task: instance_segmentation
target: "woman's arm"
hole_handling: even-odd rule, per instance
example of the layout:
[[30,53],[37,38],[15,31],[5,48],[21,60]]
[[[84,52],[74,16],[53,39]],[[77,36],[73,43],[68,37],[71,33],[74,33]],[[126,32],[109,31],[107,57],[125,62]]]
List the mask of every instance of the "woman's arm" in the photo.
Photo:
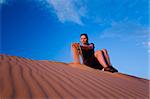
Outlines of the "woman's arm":
[[73,53],[74,63],[80,64],[80,55],[79,57],[80,53],[80,47],[79,49],[80,45],[79,43],[73,43],[72,42],[71,47]]
[[94,49],[95,48],[94,43],[90,43],[89,47],[90,49]]
[[85,50],[94,49],[95,47],[94,48],[94,43],[89,43],[91,44],[82,46]]

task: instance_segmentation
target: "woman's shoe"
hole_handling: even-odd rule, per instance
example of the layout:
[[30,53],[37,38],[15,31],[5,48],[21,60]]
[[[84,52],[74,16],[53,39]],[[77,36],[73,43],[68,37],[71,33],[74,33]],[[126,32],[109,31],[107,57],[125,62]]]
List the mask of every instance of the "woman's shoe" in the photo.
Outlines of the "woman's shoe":
[[111,73],[118,72],[118,70],[111,66],[107,66],[109,67],[106,67],[105,66],[104,71],[113,72]]
[[112,66],[109,66],[116,72],[118,72],[118,70]]

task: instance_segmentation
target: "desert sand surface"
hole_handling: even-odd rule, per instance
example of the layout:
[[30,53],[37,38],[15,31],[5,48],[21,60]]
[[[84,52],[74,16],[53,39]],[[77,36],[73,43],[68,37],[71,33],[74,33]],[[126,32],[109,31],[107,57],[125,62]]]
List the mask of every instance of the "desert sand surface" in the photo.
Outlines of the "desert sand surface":
[[149,84],[150,80],[145,79],[137,77],[130,75],[119,73],[113,73],[105,72],[103,71],[90,68],[84,65],[59,62],[55,62],[46,60],[34,60],[21,57],[12,56],[3,54],[0,54],[0,99],[149,99]]

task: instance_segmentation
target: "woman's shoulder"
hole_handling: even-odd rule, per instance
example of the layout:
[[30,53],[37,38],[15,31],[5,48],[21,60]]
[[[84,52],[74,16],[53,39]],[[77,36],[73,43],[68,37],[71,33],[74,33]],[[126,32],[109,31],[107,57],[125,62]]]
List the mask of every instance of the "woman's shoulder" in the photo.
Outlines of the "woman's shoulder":
[[94,46],[94,43],[90,43],[88,44]]
[[94,43],[90,43],[89,46],[90,48],[94,49],[95,48]]

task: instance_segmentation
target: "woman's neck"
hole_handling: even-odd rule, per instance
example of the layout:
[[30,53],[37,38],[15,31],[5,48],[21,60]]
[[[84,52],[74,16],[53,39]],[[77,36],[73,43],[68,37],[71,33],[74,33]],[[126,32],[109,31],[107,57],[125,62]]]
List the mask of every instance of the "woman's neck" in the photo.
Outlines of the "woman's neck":
[[82,43],[82,46],[86,46],[90,43]]

